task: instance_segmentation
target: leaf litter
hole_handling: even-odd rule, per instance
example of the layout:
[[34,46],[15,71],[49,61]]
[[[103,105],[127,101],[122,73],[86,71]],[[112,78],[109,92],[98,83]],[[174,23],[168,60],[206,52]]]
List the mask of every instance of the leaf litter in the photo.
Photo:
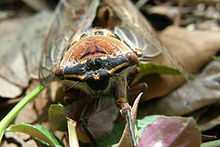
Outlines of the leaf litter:
[[[183,79],[172,77],[162,76],[155,80],[155,78],[149,79],[148,85],[147,94],[143,96],[144,104],[143,110],[148,116],[151,112],[154,114],[173,115],[178,116],[183,115],[194,116],[202,130],[206,130],[217,126],[220,122],[218,118],[219,116],[216,111],[218,107],[219,94],[218,69],[219,66],[218,61],[212,61],[204,70],[200,70],[212,59],[212,57],[218,53],[220,48],[219,42],[219,32],[203,31],[189,31],[184,28],[171,27],[159,34],[161,42],[174,54],[185,69],[196,74],[201,72],[201,74],[195,75],[193,83],[200,88],[204,88],[205,95],[199,91],[190,91],[190,82],[189,82],[170,93],[174,89],[183,83]],[[3,44],[7,42],[7,38],[10,40],[15,40],[15,43],[6,44],[0,55],[3,62],[0,62],[2,66],[0,71],[2,85],[7,85],[0,91],[1,97],[8,97],[12,98],[20,96],[25,88],[28,86],[31,78],[36,78],[38,74],[36,69],[37,69],[40,58],[40,51],[41,47],[40,45],[44,36],[42,35],[43,31],[47,25],[47,20],[51,15],[44,12],[38,16],[31,18],[26,18],[19,20],[14,20],[4,25],[10,28],[6,29],[2,29],[3,34],[7,34],[5,38],[0,39]],[[161,116],[161,121],[164,121],[161,126],[163,126],[172,124],[172,119],[178,125],[187,120],[190,125],[195,129],[195,123],[190,119],[167,117]],[[34,26],[30,30],[26,29],[22,29],[23,24],[27,24],[24,26]],[[194,111],[198,111],[203,109],[207,110],[197,114],[193,114]],[[206,87],[200,87],[200,81],[206,83]],[[196,51],[197,57],[192,57],[192,51]],[[10,33],[4,33],[10,30],[15,28],[19,27]],[[9,60],[12,53],[15,60]],[[14,25],[18,21],[21,27]],[[146,127],[145,135],[148,133],[147,129],[153,129]],[[197,143],[201,142],[197,135]],[[208,117],[211,112],[214,117]],[[178,142],[178,137],[173,140]],[[12,89],[8,93],[6,89]],[[175,97],[176,93],[178,93],[178,97]],[[213,105],[213,109],[208,108]],[[14,66],[19,67],[15,70]],[[10,62],[4,62],[8,59]],[[155,131],[158,131],[159,125]],[[170,133],[173,135],[178,131],[176,130],[174,134]],[[169,131],[165,131],[165,133],[169,133]],[[152,127],[155,125],[152,122]],[[36,30],[34,29],[36,23]],[[37,56],[32,57],[33,54]],[[158,139],[155,132],[156,139]],[[16,52],[13,51],[17,48]],[[20,35],[22,34],[28,34],[26,35]],[[162,97],[159,100],[158,97]],[[150,136],[148,134],[146,138]],[[180,137],[182,140],[184,137]],[[42,109],[41,107],[37,109]]]

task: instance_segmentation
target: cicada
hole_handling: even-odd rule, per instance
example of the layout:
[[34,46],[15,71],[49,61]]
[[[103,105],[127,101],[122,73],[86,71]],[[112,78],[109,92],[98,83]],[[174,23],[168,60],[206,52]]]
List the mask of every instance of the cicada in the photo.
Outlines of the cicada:
[[[106,100],[108,104],[117,106],[121,112],[127,116],[132,116],[128,99],[128,89],[132,89],[132,82],[136,73],[138,73],[138,65],[150,62],[162,55],[167,57],[171,61],[168,51],[160,45],[160,43],[155,37],[145,19],[129,0],[75,0],[69,1],[65,0],[61,0],[55,11],[54,17],[46,40],[41,63],[41,69],[40,76],[43,82],[48,82],[52,80],[59,80],[64,83],[66,98],[71,99],[74,106],[77,110],[73,112],[76,115],[72,117],[83,124],[89,126],[88,121],[92,112],[91,107],[101,110],[103,103],[99,102]],[[94,141],[99,134],[91,128],[86,131]],[[131,139],[135,147],[136,144],[134,130],[131,122],[129,128],[130,128]],[[114,122],[118,116],[113,116],[113,112],[117,112],[114,107],[109,121]],[[146,83],[138,83],[141,88],[147,88]],[[98,124],[100,128],[107,122],[103,120]],[[83,117],[87,119],[87,123],[80,121]],[[132,121],[129,117],[128,122]],[[102,118],[97,118],[101,120]]]

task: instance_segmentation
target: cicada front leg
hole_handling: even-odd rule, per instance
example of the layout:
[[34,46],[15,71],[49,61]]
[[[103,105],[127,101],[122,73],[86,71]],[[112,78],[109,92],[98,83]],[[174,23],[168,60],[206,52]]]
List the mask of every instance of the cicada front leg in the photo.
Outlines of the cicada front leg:
[[127,95],[127,90],[128,86],[126,77],[123,77],[119,79],[115,82],[116,86],[116,91],[115,89],[116,95],[116,103],[120,110],[121,115],[125,118],[126,118],[127,123],[130,134],[131,139],[133,146],[135,146],[137,145],[135,132],[134,121],[132,120],[131,107],[128,102]]

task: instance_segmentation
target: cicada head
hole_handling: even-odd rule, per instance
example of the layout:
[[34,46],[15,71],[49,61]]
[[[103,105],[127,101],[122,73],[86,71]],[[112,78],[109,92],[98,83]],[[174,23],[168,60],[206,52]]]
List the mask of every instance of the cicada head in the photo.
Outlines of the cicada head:
[[102,29],[93,29],[74,38],[68,49],[65,53],[61,62],[55,72],[56,76],[61,77],[66,80],[70,80],[77,81],[86,82],[89,87],[94,90],[104,90],[109,84],[110,78],[115,76],[120,73],[124,71],[129,67],[138,63],[138,59],[136,54],[131,48],[116,35],[109,31]]

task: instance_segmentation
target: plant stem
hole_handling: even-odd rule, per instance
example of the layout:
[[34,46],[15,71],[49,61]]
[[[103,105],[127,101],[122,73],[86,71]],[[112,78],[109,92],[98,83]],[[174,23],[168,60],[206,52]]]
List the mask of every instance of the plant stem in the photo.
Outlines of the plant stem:
[[14,120],[18,113],[22,110],[24,106],[33,100],[34,100],[34,99],[44,88],[44,86],[40,84],[40,85],[37,86],[32,92],[27,95],[16,104],[8,114],[1,120],[0,125],[0,144],[2,139],[2,138],[6,129],[10,123]]
[[67,124],[68,124],[68,128],[69,140],[69,146],[72,147],[79,147],[78,139],[76,131],[76,122],[74,120],[68,119]]

